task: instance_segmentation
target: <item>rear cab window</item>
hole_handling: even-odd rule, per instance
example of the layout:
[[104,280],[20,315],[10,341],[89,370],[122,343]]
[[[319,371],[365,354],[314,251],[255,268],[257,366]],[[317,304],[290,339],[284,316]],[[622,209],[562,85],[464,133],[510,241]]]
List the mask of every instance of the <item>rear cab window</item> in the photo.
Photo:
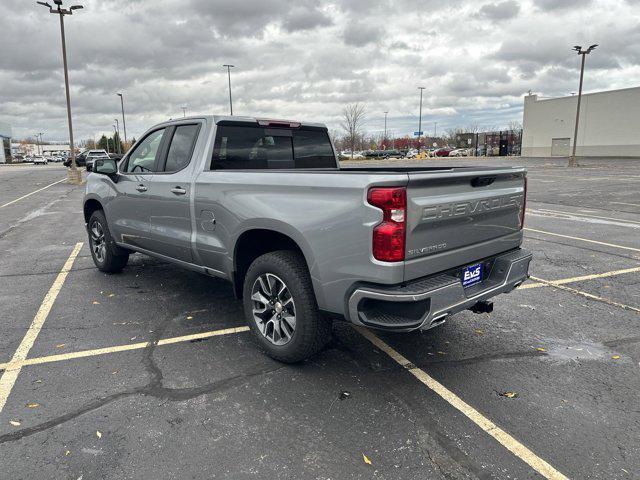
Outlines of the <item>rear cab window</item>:
[[291,169],[336,168],[336,162],[332,146],[326,129],[314,127],[301,127],[297,129],[263,127],[258,125],[230,125],[218,124],[211,166],[211,170],[238,169]]

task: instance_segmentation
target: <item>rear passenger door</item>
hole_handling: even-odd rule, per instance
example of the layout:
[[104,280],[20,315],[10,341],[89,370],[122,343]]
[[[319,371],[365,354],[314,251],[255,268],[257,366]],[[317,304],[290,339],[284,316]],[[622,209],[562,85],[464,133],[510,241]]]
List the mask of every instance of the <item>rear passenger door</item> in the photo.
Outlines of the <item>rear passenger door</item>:
[[201,129],[201,124],[197,122],[173,125],[167,128],[167,139],[163,147],[158,170],[149,186],[149,193],[151,208],[150,223],[151,251],[187,262],[193,262],[191,247],[191,212],[190,205],[193,156],[197,138]]

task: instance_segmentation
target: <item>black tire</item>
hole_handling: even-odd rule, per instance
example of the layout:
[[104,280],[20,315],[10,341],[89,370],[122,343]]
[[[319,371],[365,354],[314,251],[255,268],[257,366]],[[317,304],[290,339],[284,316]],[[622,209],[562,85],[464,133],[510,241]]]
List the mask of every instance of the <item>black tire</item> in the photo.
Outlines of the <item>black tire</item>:
[[[106,273],[118,273],[126,266],[129,256],[129,252],[117,246],[114,241],[110,233],[104,212],[101,210],[97,210],[92,213],[87,226],[90,250],[94,263],[99,270]],[[103,236],[101,242],[99,237],[98,232]]]
[[[285,363],[294,363],[307,359],[321,350],[331,338],[332,322],[321,314],[318,308],[309,272],[303,256],[298,252],[286,250],[269,252],[257,258],[250,266],[245,277],[243,287],[243,299],[245,314],[248,324],[259,344],[266,352],[272,358]],[[252,299],[252,291],[259,278],[267,274],[274,275],[282,280],[295,306],[295,328],[287,343],[283,345],[277,345],[262,333],[254,316],[254,308],[262,304]]]

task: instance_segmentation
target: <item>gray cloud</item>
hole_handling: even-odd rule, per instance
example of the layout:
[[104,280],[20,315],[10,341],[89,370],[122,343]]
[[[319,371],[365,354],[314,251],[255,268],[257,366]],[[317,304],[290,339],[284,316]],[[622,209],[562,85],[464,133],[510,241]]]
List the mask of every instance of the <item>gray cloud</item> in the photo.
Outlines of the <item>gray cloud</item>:
[[[570,49],[573,44],[601,44],[587,59],[586,91],[636,86],[640,62],[639,3],[608,0],[592,1],[589,9],[565,8],[558,14],[557,4],[570,5],[571,1],[525,0],[485,0],[480,8],[475,0],[331,0],[327,2],[276,0],[84,0],[85,8],[66,20],[75,137],[81,139],[108,132],[121,107],[115,92],[124,91],[128,134],[137,136],[152,124],[182,114],[181,105],[187,105],[189,114],[226,113],[229,108],[225,62],[237,65],[232,74],[234,113],[322,121],[336,128],[344,103],[359,101],[367,105],[369,130],[383,129],[383,111],[389,110],[388,128],[398,134],[412,133],[417,127],[418,85],[425,85],[423,122],[438,122],[438,129],[475,123],[501,126],[521,115],[522,95],[530,89],[545,96],[566,95],[576,89],[579,59]],[[12,124],[16,138],[44,130],[48,139],[63,139],[67,136],[58,19],[30,0],[3,0],[4,15],[0,19],[0,120]]]
[[534,0],[534,4],[540,9],[545,11],[549,11],[569,9],[578,8],[580,9],[588,7],[592,2],[594,0]]
[[369,24],[359,21],[347,24],[342,36],[344,40],[345,44],[357,47],[361,47],[371,43],[376,43],[379,39],[383,32],[381,26],[377,24]]
[[491,3],[484,5],[480,8],[479,13],[482,17],[494,20],[507,20],[516,17],[520,11],[520,5],[514,0],[507,0],[497,3]]

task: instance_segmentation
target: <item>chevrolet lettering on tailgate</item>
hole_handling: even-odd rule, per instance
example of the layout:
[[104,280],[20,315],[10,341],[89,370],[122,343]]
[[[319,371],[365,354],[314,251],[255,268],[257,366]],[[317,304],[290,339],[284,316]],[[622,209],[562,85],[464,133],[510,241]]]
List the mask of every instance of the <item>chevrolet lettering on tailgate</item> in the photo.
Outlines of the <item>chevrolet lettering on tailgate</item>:
[[425,207],[423,210],[422,220],[427,220],[442,219],[460,217],[490,211],[494,211],[504,209],[510,209],[514,207],[520,208],[523,201],[523,194],[514,194],[486,199],[470,201],[446,203],[439,205]]

